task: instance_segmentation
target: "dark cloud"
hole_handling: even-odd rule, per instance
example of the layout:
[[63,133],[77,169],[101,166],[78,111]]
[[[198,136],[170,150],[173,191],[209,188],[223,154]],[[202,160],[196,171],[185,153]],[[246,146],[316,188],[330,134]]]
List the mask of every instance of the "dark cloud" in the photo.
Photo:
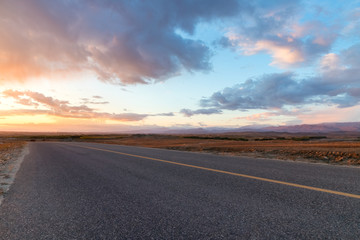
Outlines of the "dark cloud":
[[72,71],[90,70],[96,72],[100,79],[108,82],[125,84],[148,83],[165,79],[178,74],[182,71],[208,71],[211,67],[209,60],[211,53],[209,47],[199,39],[188,38],[180,32],[192,35],[198,23],[209,22],[233,16],[239,12],[240,6],[239,2],[235,0],[228,0],[225,5],[222,0],[172,1],[163,0],[145,1],[136,1],[88,0],[68,1],[22,0],[14,1],[6,0],[0,2],[0,56],[0,77],[9,81],[13,79],[22,80],[29,78]]
[[342,58],[343,64],[351,68],[352,69],[357,69],[357,71],[360,67],[360,43],[358,43],[346,49],[341,52],[340,57]]
[[222,113],[222,111],[218,109],[214,108],[210,108],[206,109],[200,109],[196,110],[184,109],[180,110],[180,113],[187,117],[192,117],[190,116],[201,114],[205,115],[218,114]]
[[233,86],[214,93],[211,97],[202,99],[200,103],[202,107],[208,107],[220,109],[235,110],[261,109],[282,108],[285,106],[297,106],[314,103],[325,104],[335,104],[341,107],[349,107],[358,104],[360,100],[357,89],[352,87],[354,85],[344,85],[340,83],[328,82],[314,78],[299,80],[291,73],[284,73],[282,74],[273,74],[267,75],[255,80],[250,79],[244,83]]
[[271,1],[261,0],[256,1],[251,1],[248,7],[249,11],[245,14],[241,16],[240,21],[238,21],[238,29],[239,33],[246,34],[246,36],[253,39],[257,39],[266,38],[271,35],[275,35],[287,25],[293,22],[298,14],[298,13],[301,8],[301,4],[302,0],[287,1],[285,0],[275,0]]
[[241,84],[226,88],[221,91],[215,92],[211,97],[202,99],[201,104],[202,107],[215,107],[219,109],[237,110],[254,109],[280,108],[285,105],[303,104],[307,99],[315,94],[314,91],[318,94],[322,92],[326,93],[327,89],[321,90],[325,87],[319,89],[318,86],[313,86],[311,81],[304,80],[299,82],[295,80],[293,73],[284,73],[282,74],[275,74],[265,75],[257,80],[250,79]]

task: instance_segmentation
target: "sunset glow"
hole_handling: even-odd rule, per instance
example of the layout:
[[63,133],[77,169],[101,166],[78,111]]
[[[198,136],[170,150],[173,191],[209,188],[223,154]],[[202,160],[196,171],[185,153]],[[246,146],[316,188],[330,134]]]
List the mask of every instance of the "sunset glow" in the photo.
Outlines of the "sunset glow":
[[360,120],[360,1],[252,1],[230,0],[225,2],[216,0],[178,1],[157,0],[153,1],[21,0],[5,0],[0,2],[0,121],[1,131],[35,131],[117,132],[161,128],[238,127],[250,125],[287,125],[330,122],[353,122]]

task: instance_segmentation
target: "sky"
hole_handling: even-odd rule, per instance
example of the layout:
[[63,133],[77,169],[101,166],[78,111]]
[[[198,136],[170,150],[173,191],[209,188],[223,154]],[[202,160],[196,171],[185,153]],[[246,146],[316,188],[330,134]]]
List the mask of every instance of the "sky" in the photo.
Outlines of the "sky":
[[276,126],[333,122],[355,122],[360,120],[360,1],[322,0],[317,1],[255,0],[170,0],[134,1],[110,0],[0,0],[0,131],[111,132],[164,128],[181,129],[185,128],[263,126],[272,125]]

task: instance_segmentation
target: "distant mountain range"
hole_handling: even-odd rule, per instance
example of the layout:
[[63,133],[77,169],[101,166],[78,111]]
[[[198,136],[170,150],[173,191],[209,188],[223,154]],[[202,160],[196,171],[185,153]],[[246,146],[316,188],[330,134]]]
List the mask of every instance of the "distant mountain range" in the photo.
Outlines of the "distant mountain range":
[[360,132],[360,122],[345,122],[341,123],[332,123],[310,124],[295,125],[283,126],[248,126],[237,128],[223,128],[219,127],[201,128],[180,128],[176,129],[168,128],[146,129],[133,131],[130,133],[147,133],[170,134],[203,134],[222,133],[226,133],[233,132],[231,133],[242,132],[277,132],[300,133],[316,133],[339,132]]
[[310,133],[318,132],[322,133],[327,132],[360,132],[360,122],[347,122],[345,123],[332,123],[310,124],[306,124],[298,125],[288,126],[266,127],[261,129],[264,131],[285,132],[295,133],[304,132],[312,132]]
[[[144,126],[143,128],[135,127],[131,127],[130,129],[124,130],[120,128],[113,127],[109,127],[104,131],[86,131],[80,133],[109,134],[209,134],[232,133],[242,133],[246,132],[269,133],[273,132],[282,133],[330,133],[360,133],[360,122],[341,122],[337,123],[306,124],[298,125],[279,126],[259,125],[253,125],[236,128],[216,127],[204,127],[200,128],[184,127],[171,127],[149,126]],[[14,132],[13,135],[26,134],[42,134],[41,132],[37,133],[25,132]],[[75,132],[57,132],[52,134],[72,134]],[[3,135],[9,134],[9,132],[0,132],[0,136]]]

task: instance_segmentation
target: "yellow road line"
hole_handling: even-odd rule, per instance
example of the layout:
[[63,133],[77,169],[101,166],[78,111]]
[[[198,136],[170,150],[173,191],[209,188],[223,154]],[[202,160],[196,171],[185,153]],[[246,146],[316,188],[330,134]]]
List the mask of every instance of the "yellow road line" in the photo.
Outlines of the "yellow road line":
[[360,195],[336,191],[309,186],[293,183],[282,181],[265,178],[259,177],[243,174],[226,171],[215,169],[204,167],[193,165],[181,163],[170,161],[154,158],[143,156],[131,154],[115,151],[104,149],[92,147],[83,146],[75,145],[82,148],[84,148],[91,149],[100,151],[109,152],[122,155],[128,156],[145,159],[161,162],[177,165],[194,168],[204,170],[220,173],[236,176],[251,179],[274,183],[290,186],[299,188],[322,192],[338,195],[354,198],[360,199]]

